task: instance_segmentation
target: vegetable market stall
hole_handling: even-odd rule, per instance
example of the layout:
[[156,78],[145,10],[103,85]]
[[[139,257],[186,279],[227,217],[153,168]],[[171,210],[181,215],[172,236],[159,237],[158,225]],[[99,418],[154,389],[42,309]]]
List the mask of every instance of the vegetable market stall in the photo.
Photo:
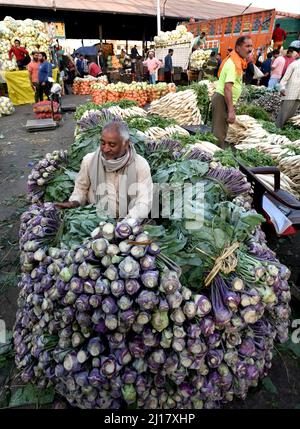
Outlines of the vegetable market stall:
[[[67,154],[59,151],[49,154],[35,166],[29,178],[28,185],[33,204],[21,217],[20,241],[22,276],[20,283],[19,308],[14,334],[16,361],[24,382],[32,381],[43,387],[51,385],[74,406],[85,408],[118,408],[122,407],[153,408],[215,408],[238,397],[244,400],[250,387],[258,384],[271,367],[275,343],[287,341],[290,310],[289,272],[268,248],[260,226],[262,219],[251,207],[250,186],[238,170],[221,166],[195,137],[174,135],[167,139],[151,140],[137,133],[145,123],[135,121],[130,127],[131,139],[139,153],[149,160],[154,182],[163,184],[200,182],[204,186],[206,211],[202,223],[189,230],[184,222],[172,216],[163,223],[158,219],[155,225],[141,225],[133,219],[116,223],[104,217],[100,220],[94,207],[86,206],[60,214],[52,202],[68,199],[83,156],[99,146],[99,134],[106,121],[119,119],[106,109],[99,109],[99,114],[83,112],[78,119],[79,132]],[[193,194],[192,210],[198,208]]]
[[38,20],[27,19],[23,20],[16,20],[10,16],[6,16],[3,21],[0,21],[0,61],[2,62],[1,66],[3,70],[12,71],[18,69],[15,57],[10,60],[9,57],[9,51],[16,38],[20,40],[22,46],[25,46],[29,53],[36,51],[45,52],[50,58],[50,52],[49,48],[52,44],[52,40],[44,23]]
[[[27,70],[21,70],[17,71],[7,71],[3,72],[3,75],[8,88],[9,99],[10,98],[14,105],[33,104],[35,101],[34,93],[29,79],[29,75]],[[58,70],[54,68],[52,72],[53,74],[53,78],[56,82]]]

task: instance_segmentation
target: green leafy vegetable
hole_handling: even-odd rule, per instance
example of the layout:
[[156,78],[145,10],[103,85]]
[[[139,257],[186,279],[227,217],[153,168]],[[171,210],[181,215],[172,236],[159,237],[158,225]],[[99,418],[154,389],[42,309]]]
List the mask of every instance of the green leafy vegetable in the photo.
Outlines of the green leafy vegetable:
[[236,114],[241,115],[248,115],[258,120],[270,121],[270,118],[268,113],[264,108],[257,106],[249,104],[241,104],[236,110]]
[[233,167],[238,168],[238,163],[235,161],[238,160],[247,166],[251,167],[270,166],[274,166],[276,165],[272,157],[257,150],[253,148],[246,150],[240,151],[238,150],[234,153],[231,149],[227,149],[222,151],[219,151],[214,154],[214,159],[218,161],[223,165],[229,167]]
[[88,205],[82,207],[66,210],[63,213],[63,220],[56,238],[57,242],[68,248],[74,247],[81,244],[86,238],[90,237],[91,233],[99,224],[103,220],[107,220],[107,216],[99,216],[96,206],[92,205]]
[[12,395],[9,404],[10,408],[14,407],[18,407],[26,405],[44,405],[49,404],[53,402],[55,393],[54,388],[51,387],[44,390],[39,389],[38,387],[32,384],[27,384],[25,387],[17,389]]

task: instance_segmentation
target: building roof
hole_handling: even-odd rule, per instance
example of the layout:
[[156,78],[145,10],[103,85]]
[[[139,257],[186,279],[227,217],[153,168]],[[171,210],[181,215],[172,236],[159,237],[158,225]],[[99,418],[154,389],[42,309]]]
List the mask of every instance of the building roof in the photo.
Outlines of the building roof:
[[[22,7],[57,10],[67,10],[106,13],[116,13],[142,15],[156,15],[156,0],[117,0],[113,1],[101,0],[48,0],[44,1],[40,0],[10,0],[0,1],[0,6],[15,7]],[[165,4],[165,17],[186,19],[192,17],[196,19],[204,19],[219,18],[227,16],[232,16],[240,14],[245,10],[245,6],[233,4],[226,2],[222,3],[211,0],[201,1],[203,0],[190,0],[186,2],[183,8],[182,0],[168,0]],[[262,8],[251,7],[246,11],[249,13],[263,10]],[[161,0],[161,12],[163,15],[163,0]]]

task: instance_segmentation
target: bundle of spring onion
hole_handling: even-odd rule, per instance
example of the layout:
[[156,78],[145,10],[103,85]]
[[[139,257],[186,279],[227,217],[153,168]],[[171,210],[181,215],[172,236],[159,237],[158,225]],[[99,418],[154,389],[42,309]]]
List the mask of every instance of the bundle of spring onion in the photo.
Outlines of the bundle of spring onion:
[[[239,170],[223,167],[212,159],[212,154],[199,147],[192,148],[174,140],[143,141],[132,135],[137,151],[149,160],[154,182],[168,184],[199,182],[203,185],[205,209],[203,223],[189,230],[184,220],[173,218],[158,220],[156,225],[141,225],[132,219],[115,224],[103,220],[91,234],[81,232],[82,242],[71,247],[61,241],[62,216],[52,203],[33,205],[21,217],[20,240],[22,274],[14,339],[17,366],[24,382],[33,382],[42,387],[51,385],[74,406],[84,408],[216,408],[236,397],[244,399],[250,387],[256,385],[270,370],[275,341],[284,342],[288,339],[290,289],[288,284],[289,272],[269,249],[260,227],[261,217],[251,210],[250,186]],[[80,142],[82,148],[94,147],[95,140],[90,136],[90,143]],[[67,168],[75,152],[72,147]],[[74,211],[71,221],[64,224],[74,225]]]

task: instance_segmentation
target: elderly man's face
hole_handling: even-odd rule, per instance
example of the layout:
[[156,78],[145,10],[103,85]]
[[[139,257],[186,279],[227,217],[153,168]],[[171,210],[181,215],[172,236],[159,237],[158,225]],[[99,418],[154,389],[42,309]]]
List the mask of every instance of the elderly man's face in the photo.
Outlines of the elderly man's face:
[[127,150],[129,146],[129,142],[124,142],[118,132],[111,130],[105,130],[102,132],[101,143],[101,151],[103,155],[106,160],[110,160],[119,158],[124,155]]

